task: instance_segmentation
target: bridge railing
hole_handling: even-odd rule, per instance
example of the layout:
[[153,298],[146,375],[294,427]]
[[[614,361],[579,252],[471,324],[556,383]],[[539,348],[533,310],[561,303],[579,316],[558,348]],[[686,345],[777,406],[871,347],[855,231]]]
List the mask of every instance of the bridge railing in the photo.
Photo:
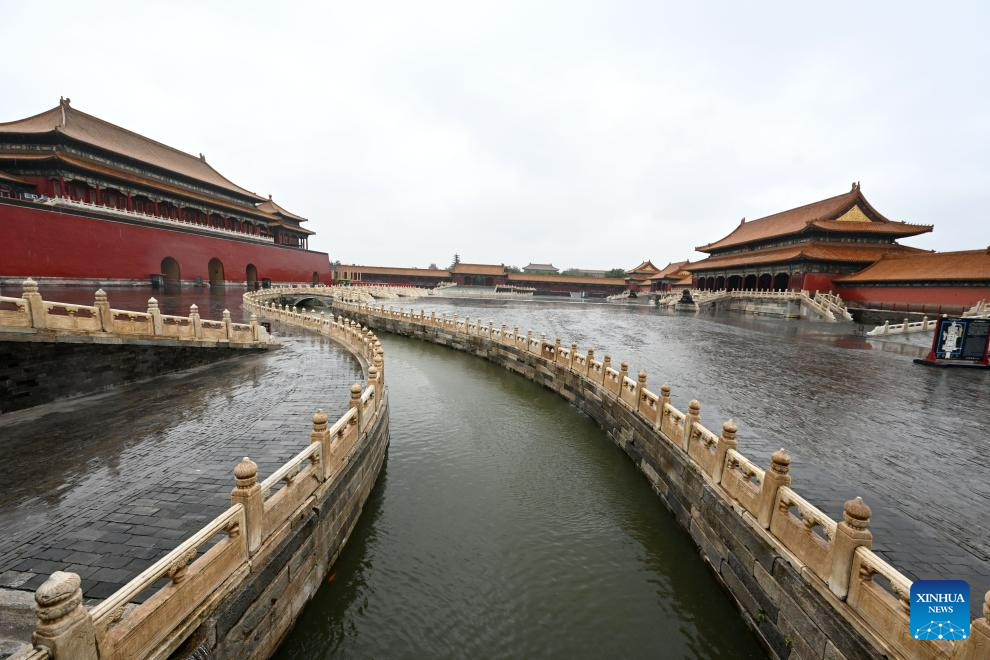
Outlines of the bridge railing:
[[[77,574],[57,571],[35,592],[39,620],[31,644],[16,655],[16,659],[95,660],[114,658],[164,658],[174,651],[225,596],[234,592],[250,574],[253,560],[270,554],[281,542],[286,525],[320,488],[330,488],[379,419],[386,404],[384,377],[384,353],[375,334],[349,319],[277,307],[270,299],[278,295],[266,290],[244,294],[244,307],[258,316],[317,332],[344,344],[367,363],[368,382],[352,384],[348,411],[331,425],[322,409],[313,414],[309,440],[303,449],[259,484],[257,464],[245,456],[234,468],[230,507],[109,597],[88,609],[83,606],[82,582]],[[12,304],[29,308],[30,303],[16,302]]]
[[217,321],[200,319],[197,305],[191,305],[189,316],[162,315],[156,298],[149,298],[147,311],[124,310],[111,308],[106,294],[102,289],[95,292],[93,306],[43,300],[36,282],[29,278],[24,281],[21,298],[0,297],[0,329],[35,329],[57,333],[96,336],[115,336],[125,338],[142,338],[157,337],[180,340],[203,340],[229,344],[268,344],[273,343],[264,327],[254,317],[248,324],[232,322],[229,311],[224,310],[222,319]]
[[[750,515],[754,525],[782,549],[780,554],[794,564],[805,580],[813,583],[822,591],[829,591],[841,605],[862,620],[883,646],[901,657],[947,660],[973,660],[987,657],[990,641],[990,591],[985,596],[983,617],[973,621],[971,637],[964,641],[926,642],[910,638],[907,600],[911,581],[872,551],[872,535],[869,529],[871,511],[859,497],[845,501],[842,520],[837,522],[791,488],[790,457],[783,449],[774,453],[766,470],[747,458],[737,448],[737,426],[731,419],[723,424],[720,436],[701,424],[699,401],[691,401],[686,414],[670,404],[670,386],[664,383],[659,396],[646,388],[646,373],[641,371],[637,382],[627,377],[628,367],[624,362],[618,372],[610,366],[611,356],[597,363],[592,349],[582,354],[575,343],[563,349],[559,338],[543,344],[555,347],[551,352],[529,350],[530,342],[524,337],[520,345],[518,328],[511,332],[504,326],[492,332],[491,341],[536,354],[541,359],[570,370],[602,390],[601,394],[628,405],[668,443],[682,451],[721,495]],[[394,309],[338,301],[342,310],[382,319],[402,319]],[[422,312],[406,322],[457,332],[464,331],[446,324],[434,312],[428,317]],[[781,297],[811,297],[805,292],[773,292]]]

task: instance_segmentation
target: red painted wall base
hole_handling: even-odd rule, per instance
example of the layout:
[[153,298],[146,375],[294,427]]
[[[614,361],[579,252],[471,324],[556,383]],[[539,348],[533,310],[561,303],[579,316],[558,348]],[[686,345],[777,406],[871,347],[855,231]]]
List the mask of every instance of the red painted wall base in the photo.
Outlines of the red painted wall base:
[[169,230],[4,203],[0,203],[0,276],[26,276],[64,278],[149,280],[152,275],[162,273],[162,261],[168,256],[178,261],[181,280],[210,279],[209,262],[216,258],[223,264],[223,280],[233,282],[246,282],[248,265],[253,264],[257,270],[257,281],[268,278],[276,282],[312,282],[315,272],[320,282],[329,284],[331,280],[328,255],[324,253],[188,233],[180,230]]

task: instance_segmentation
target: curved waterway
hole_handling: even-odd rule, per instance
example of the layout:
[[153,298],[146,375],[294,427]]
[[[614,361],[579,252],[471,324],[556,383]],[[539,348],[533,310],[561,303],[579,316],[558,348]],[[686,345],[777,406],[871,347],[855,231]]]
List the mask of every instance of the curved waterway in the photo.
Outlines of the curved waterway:
[[[911,579],[959,579],[968,581],[975,595],[990,590],[990,525],[985,513],[990,502],[990,433],[990,370],[933,369],[911,362],[928,351],[921,337],[909,343],[865,338],[864,327],[849,323],[829,323],[761,318],[731,312],[716,316],[667,314],[649,306],[532,301],[478,301],[429,298],[393,302],[398,307],[430,310],[502,324],[578,343],[582,352],[593,346],[598,357],[611,353],[614,364],[627,359],[633,374],[644,368],[653,392],[664,382],[671,383],[673,404],[686,411],[689,399],[700,399],[702,422],[717,433],[726,418],[738,421],[740,452],[765,467],[772,452],[784,446],[792,456],[793,488],[836,520],[841,520],[843,501],[859,495],[871,506],[874,549]],[[973,598],[972,616],[980,616],[980,598]]]
[[733,658],[766,657],[761,647],[698,554],[689,536],[679,527],[628,458],[591,421],[553,393],[482,360],[422,342],[383,335],[391,411],[391,443],[386,467],[332,576],[306,608],[275,657],[284,658],[385,657],[647,657]]

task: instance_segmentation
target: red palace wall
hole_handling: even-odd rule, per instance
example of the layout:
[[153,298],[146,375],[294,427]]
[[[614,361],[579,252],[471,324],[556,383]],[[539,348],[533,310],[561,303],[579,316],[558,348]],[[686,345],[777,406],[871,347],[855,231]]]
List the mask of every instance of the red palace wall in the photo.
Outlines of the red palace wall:
[[956,305],[970,307],[982,299],[990,300],[990,286],[974,286],[970,287],[952,286],[847,286],[837,285],[836,290],[844,301],[883,303],[898,303],[916,305]]
[[247,264],[255,264],[258,280],[310,282],[315,271],[322,283],[330,283],[329,258],[325,253],[213,237],[81,216],[0,203],[0,276],[22,276],[68,278],[149,280],[151,275],[161,273],[162,259],[172,257],[179,263],[181,280],[209,279],[208,264],[215,257],[223,263],[225,281],[245,282]]

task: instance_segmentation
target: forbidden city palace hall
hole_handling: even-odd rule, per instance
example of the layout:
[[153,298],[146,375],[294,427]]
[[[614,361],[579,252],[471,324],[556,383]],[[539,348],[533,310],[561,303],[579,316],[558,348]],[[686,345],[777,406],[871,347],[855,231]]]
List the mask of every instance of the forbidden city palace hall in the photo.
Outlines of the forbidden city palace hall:
[[0,220],[5,238],[0,245],[0,278],[32,276],[60,280],[88,280],[132,282],[235,284],[258,285],[266,281],[330,282],[328,254],[308,250],[308,237],[314,233],[301,226],[307,219],[291,213],[273,201],[236,185],[210,166],[203,155],[190,155],[73,108],[65,98],[56,107],[29,118],[0,124]]

